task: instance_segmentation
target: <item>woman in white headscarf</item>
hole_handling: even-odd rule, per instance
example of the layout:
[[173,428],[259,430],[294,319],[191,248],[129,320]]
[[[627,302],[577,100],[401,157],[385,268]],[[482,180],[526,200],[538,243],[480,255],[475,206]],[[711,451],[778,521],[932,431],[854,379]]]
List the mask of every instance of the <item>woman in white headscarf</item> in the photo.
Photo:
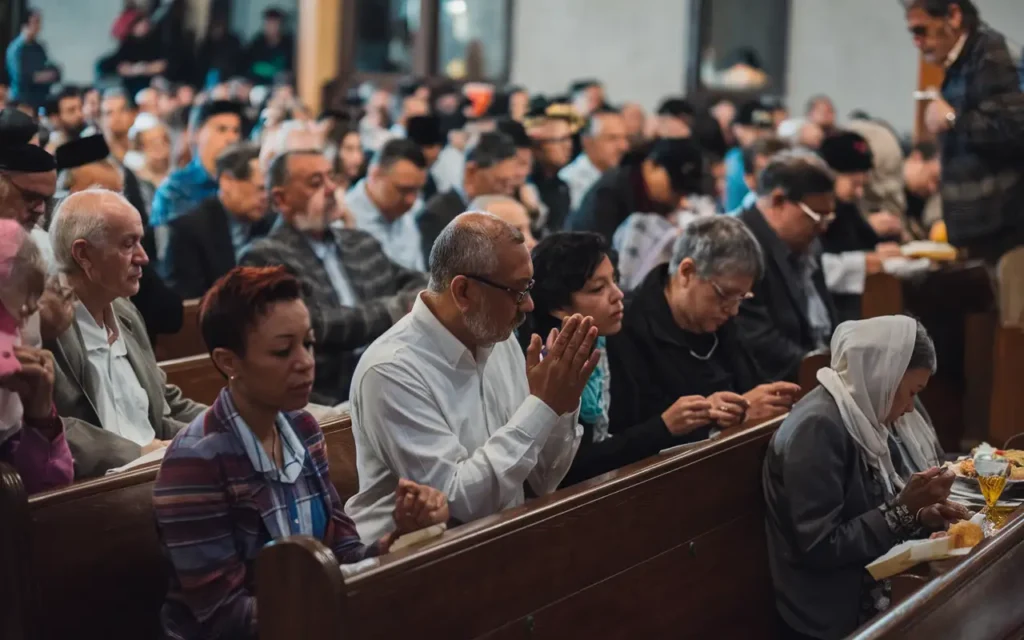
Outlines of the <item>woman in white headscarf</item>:
[[795,405],[770,444],[763,468],[763,485],[766,501],[769,557],[784,638],[843,638],[888,605],[888,584],[871,580],[864,567],[900,541],[925,537],[968,515],[964,508],[946,501],[954,475],[937,467],[941,454],[934,431],[914,401],[937,367],[934,346],[923,326],[908,316],[890,316],[840,324],[833,335],[831,367],[818,371],[820,386]]

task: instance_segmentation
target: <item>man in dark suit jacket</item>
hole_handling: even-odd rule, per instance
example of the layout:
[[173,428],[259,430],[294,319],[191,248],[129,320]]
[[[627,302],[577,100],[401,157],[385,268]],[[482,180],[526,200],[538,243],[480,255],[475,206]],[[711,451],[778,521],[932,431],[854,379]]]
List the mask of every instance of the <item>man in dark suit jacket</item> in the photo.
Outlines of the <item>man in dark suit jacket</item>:
[[428,284],[424,274],[401,267],[388,259],[377,241],[365,231],[338,227],[340,208],[334,196],[330,162],[317,151],[289,151],[275,158],[270,167],[268,181],[272,203],[280,218],[267,236],[253,244],[242,257],[240,264],[250,266],[285,265],[299,277],[305,288],[304,300],[309,310],[316,340],[316,375],[313,402],[333,405],[348,399],[352,375],[362,350],[410,311],[417,295]]
[[450,221],[467,210],[469,203],[478,196],[497,195],[512,196],[515,188],[516,158],[517,150],[511,138],[501,132],[489,132],[481,135],[478,140],[467,149],[463,184],[435,196],[425,206],[417,219],[423,243],[423,255],[428,258],[435,239]]
[[169,222],[169,238],[165,261],[161,265],[166,281],[172,289],[185,299],[198,298],[205,294],[217,279],[237,265],[238,256],[254,241],[265,236],[273,224],[274,215],[268,215],[264,177],[258,161],[259,148],[249,144],[240,144],[228,148],[217,158],[218,195],[204,200],[189,213]]
[[835,217],[834,176],[819,157],[808,152],[792,151],[776,155],[760,176],[757,203],[739,214],[762,247],[766,267],[764,277],[753,287],[754,298],[742,304],[737,320],[742,340],[753,355],[759,367],[771,379],[795,380],[803,357],[812,350],[829,346],[832,331],[837,323],[837,315],[820,267],[820,236]]

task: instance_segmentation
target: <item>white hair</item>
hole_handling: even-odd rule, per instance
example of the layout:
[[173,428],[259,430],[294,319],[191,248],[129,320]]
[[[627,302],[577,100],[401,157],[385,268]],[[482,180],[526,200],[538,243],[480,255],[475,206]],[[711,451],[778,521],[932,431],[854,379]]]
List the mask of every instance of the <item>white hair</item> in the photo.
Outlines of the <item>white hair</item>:
[[289,151],[314,149],[322,154],[325,146],[325,138],[324,131],[311,122],[298,120],[287,120],[274,130],[268,133],[261,143],[260,164],[266,172],[273,160],[273,159]]
[[90,188],[64,198],[57,206],[48,232],[57,268],[64,273],[73,273],[81,270],[73,255],[72,248],[76,241],[84,240],[95,246],[102,246],[107,240],[108,227],[105,215],[112,205],[120,205],[134,208],[122,194],[102,188]]

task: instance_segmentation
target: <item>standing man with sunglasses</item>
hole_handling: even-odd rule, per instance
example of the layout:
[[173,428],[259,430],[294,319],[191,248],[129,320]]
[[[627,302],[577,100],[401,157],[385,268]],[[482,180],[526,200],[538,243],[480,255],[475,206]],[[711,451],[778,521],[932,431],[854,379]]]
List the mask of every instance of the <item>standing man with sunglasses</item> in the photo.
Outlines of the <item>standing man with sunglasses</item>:
[[765,276],[751,289],[755,297],[740,307],[737,322],[742,341],[752,354],[759,367],[770,379],[795,381],[803,358],[809,352],[829,345],[832,332],[837,323],[837,314],[820,265],[820,238],[835,218],[834,174],[816,154],[805,151],[786,151],[774,156],[760,176],[755,204],[738,216],[746,224],[760,244],[765,258]]
[[368,348],[355,372],[351,389],[353,429],[358,457],[360,491],[345,505],[364,540],[376,539],[381,531],[393,528],[394,488],[402,477],[436,488],[448,496],[451,516],[458,522],[468,522],[524,503],[524,481],[540,496],[554,491],[568,472],[583,432],[577,421],[581,394],[601,355],[593,349],[599,331],[590,317],[570,316],[548,336],[533,336],[525,358],[513,333],[532,309],[533,265],[522,234],[492,214],[475,212],[459,215],[439,234],[430,254],[430,288],[417,297],[412,312]]
[[908,28],[925,61],[946,67],[941,98],[930,103],[924,116],[929,131],[938,137],[942,158],[941,200],[950,242],[989,264],[997,278],[1003,326],[1024,327],[1024,94],[1004,37],[981,22],[977,7],[969,0],[905,0]]

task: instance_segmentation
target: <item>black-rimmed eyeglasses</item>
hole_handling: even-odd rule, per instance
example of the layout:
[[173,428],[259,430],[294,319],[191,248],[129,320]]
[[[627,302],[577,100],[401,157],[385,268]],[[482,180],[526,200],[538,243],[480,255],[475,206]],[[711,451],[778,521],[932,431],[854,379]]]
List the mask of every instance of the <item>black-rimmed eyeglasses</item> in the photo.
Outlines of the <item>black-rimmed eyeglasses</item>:
[[465,277],[496,289],[504,291],[513,296],[517,305],[521,305],[534,287],[535,281],[531,279],[523,290],[519,290],[496,283],[480,276],[464,274]]

